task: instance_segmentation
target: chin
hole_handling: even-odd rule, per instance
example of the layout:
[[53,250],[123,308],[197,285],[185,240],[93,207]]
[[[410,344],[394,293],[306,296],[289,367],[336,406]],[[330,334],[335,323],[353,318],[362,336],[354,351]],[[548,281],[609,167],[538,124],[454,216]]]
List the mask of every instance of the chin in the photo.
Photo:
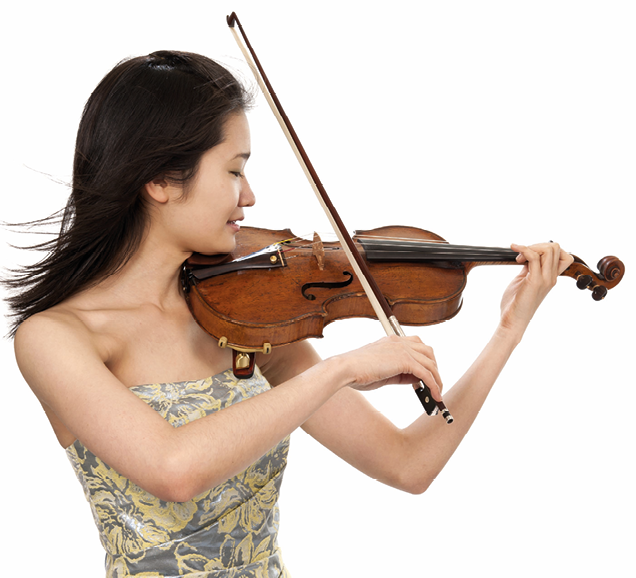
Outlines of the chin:
[[213,255],[226,254],[230,253],[235,250],[236,246],[236,242],[233,238],[232,240],[222,244],[218,243],[214,248],[207,247],[202,250],[197,250],[193,252],[197,253],[204,255]]

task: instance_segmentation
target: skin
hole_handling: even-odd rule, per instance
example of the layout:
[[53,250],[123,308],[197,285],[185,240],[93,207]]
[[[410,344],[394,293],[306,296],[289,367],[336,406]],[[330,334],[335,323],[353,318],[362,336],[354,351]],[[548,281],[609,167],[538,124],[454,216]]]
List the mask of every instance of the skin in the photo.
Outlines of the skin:
[[237,223],[256,200],[243,171],[250,152],[249,126],[243,113],[228,118],[225,141],[204,154],[196,178],[185,191],[159,176],[144,187],[150,215],[146,233],[137,253],[118,273],[46,311],[33,316],[22,324],[15,337],[16,357],[22,373],[43,406],[61,445],[66,448],[77,439],[104,461],[154,495],[167,501],[186,501],[243,470],[299,426],[363,473],[407,492],[421,493],[430,485],[466,434],[499,374],[558,275],[573,261],[556,243],[513,247],[524,267],[505,292],[501,306],[501,320],[493,336],[471,368],[443,397],[456,419],[452,426],[424,416],[400,430],[373,408],[359,392],[394,384],[427,383],[437,399],[441,399],[442,383],[432,349],[416,337],[391,337],[322,361],[307,341],[284,347],[256,360],[273,387],[270,391],[176,429],[127,389],[133,385],[199,379],[220,373],[232,365],[229,351],[223,350],[194,322],[181,293],[178,277],[181,264],[192,252],[225,253],[234,248]]

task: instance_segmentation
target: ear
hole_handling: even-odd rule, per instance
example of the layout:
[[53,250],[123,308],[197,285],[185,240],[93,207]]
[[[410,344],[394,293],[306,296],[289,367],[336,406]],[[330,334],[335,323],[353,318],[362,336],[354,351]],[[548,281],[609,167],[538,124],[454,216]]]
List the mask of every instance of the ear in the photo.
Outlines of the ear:
[[157,177],[144,185],[144,189],[150,198],[161,204],[165,204],[170,198],[170,191],[171,187],[164,177]]

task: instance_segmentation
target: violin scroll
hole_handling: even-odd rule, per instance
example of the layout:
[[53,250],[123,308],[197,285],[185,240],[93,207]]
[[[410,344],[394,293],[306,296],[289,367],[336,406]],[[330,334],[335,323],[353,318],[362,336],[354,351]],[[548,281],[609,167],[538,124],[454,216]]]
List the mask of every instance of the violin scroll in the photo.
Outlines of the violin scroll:
[[614,256],[606,256],[597,263],[598,273],[594,273],[583,260],[573,255],[574,263],[561,275],[570,277],[576,280],[577,287],[582,290],[589,289],[592,293],[592,297],[596,302],[604,299],[607,294],[608,290],[616,286],[621,280],[624,275],[625,267],[622,261]]

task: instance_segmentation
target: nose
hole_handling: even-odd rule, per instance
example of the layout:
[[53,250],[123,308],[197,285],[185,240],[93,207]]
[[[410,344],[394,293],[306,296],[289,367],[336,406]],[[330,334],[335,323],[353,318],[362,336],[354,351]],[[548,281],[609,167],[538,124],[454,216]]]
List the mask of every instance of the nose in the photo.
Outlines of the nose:
[[254,205],[256,199],[253,191],[249,183],[245,177],[243,180],[243,186],[241,190],[239,204],[242,207],[250,207]]

